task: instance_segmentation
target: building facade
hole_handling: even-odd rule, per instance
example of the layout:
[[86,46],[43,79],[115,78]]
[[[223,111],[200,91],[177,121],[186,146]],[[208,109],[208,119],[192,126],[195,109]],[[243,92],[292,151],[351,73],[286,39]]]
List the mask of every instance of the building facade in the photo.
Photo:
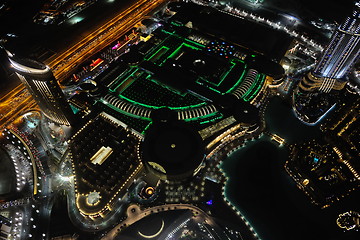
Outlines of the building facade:
[[337,104],[340,100],[342,95],[342,90],[348,82],[348,74],[353,68],[360,54],[360,1],[357,1],[353,11],[337,29],[334,33],[327,47],[326,47],[313,70],[304,76],[293,93],[293,109],[298,119],[307,124],[313,125],[317,123],[327,115]]
[[75,123],[75,116],[52,72],[49,67],[42,63],[34,60],[28,59],[18,58],[8,52],[10,62],[15,71],[16,74],[29,91],[45,116],[56,123],[69,126]]
[[355,8],[353,11],[352,15],[348,16],[345,20],[334,33],[327,47],[323,53],[316,66],[313,71],[303,78],[299,85],[300,89],[306,92],[318,91],[327,93],[333,90],[340,90],[345,86],[346,82],[344,78],[356,62],[360,53],[360,1],[355,3]]

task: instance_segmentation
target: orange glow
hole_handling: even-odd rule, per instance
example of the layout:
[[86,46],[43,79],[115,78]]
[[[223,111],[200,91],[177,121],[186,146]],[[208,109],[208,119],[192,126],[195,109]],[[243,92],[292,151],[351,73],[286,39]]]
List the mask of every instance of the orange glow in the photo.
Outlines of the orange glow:
[[[157,0],[151,1],[143,0],[139,0],[127,9],[120,13],[115,17],[107,22],[105,24],[88,35],[80,41],[69,48],[68,49],[45,62],[51,69],[56,79],[60,82],[66,78],[71,76],[72,72],[71,70],[75,69],[78,64],[83,62],[128,31],[145,17],[149,12],[153,10],[166,0]],[[37,106],[34,100],[26,90],[24,85],[20,84],[0,99],[0,131],[25,111]]]
[[153,195],[155,190],[154,189],[153,187],[148,187],[148,189],[147,187],[145,191],[147,195]]

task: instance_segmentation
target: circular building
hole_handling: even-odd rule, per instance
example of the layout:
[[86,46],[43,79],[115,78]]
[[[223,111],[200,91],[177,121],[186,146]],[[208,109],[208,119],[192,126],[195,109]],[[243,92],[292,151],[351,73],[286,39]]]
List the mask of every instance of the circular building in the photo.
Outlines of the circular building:
[[198,132],[190,128],[185,122],[177,121],[172,121],[164,122],[160,121],[158,122],[154,122],[147,130],[145,134],[145,138],[142,144],[142,159],[147,169],[163,179],[176,180],[180,180],[195,175],[200,168],[204,157],[204,146],[201,138]]

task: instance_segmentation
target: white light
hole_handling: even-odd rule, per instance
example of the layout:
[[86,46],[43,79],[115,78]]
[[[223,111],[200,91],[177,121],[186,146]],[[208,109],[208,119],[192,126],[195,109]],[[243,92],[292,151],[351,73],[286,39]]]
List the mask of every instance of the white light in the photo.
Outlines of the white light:
[[85,19],[83,17],[75,16],[70,19],[69,20],[70,24],[76,24],[82,21],[83,20]]
[[9,60],[12,66],[16,69],[22,72],[37,74],[42,74],[47,73],[50,69],[47,65],[45,69],[37,69],[25,66],[16,62],[9,58]]
[[5,51],[9,57],[13,57],[14,55],[10,52],[7,50],[5,50]]

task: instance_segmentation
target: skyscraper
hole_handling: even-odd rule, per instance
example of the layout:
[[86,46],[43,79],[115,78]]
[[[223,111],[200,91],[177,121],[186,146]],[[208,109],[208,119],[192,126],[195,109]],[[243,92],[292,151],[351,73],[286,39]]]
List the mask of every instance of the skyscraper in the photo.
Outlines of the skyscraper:
[[340,90],[345,86],[346,82],[344,78],[357,60],[360,53],[360,1],[355,2],[355,8],[351,16],[348,16],[345,20],[334,33],[329,44],[323,53],[316,66],[313,71],[303,78],[299,85],[300,89],[306,92],[318,91],[328,93],[333,89],[336,90]]
[[310,124],[315,124],[321,119],[335,106],[339,99],[340,95],[340,90],[342,90],[348,81],[347,75],[357,61],[360,54],[360,1],[356,1],[354,10],[336,30],[333,35],[328,45],[319,59],[314,69],[302,78],[298,86],[295,90],[293,96],[293,108],[298,118],[304,122]]
[[60,87],[52,73],[49,67],[42,63],[34,60],[23,58],[19,58],[7,51],[11,65],[14,69],[16,74],[29,91],[39,106],[44,115],[51,120],[57,123],[69,126],[75,122],[75,116]]

